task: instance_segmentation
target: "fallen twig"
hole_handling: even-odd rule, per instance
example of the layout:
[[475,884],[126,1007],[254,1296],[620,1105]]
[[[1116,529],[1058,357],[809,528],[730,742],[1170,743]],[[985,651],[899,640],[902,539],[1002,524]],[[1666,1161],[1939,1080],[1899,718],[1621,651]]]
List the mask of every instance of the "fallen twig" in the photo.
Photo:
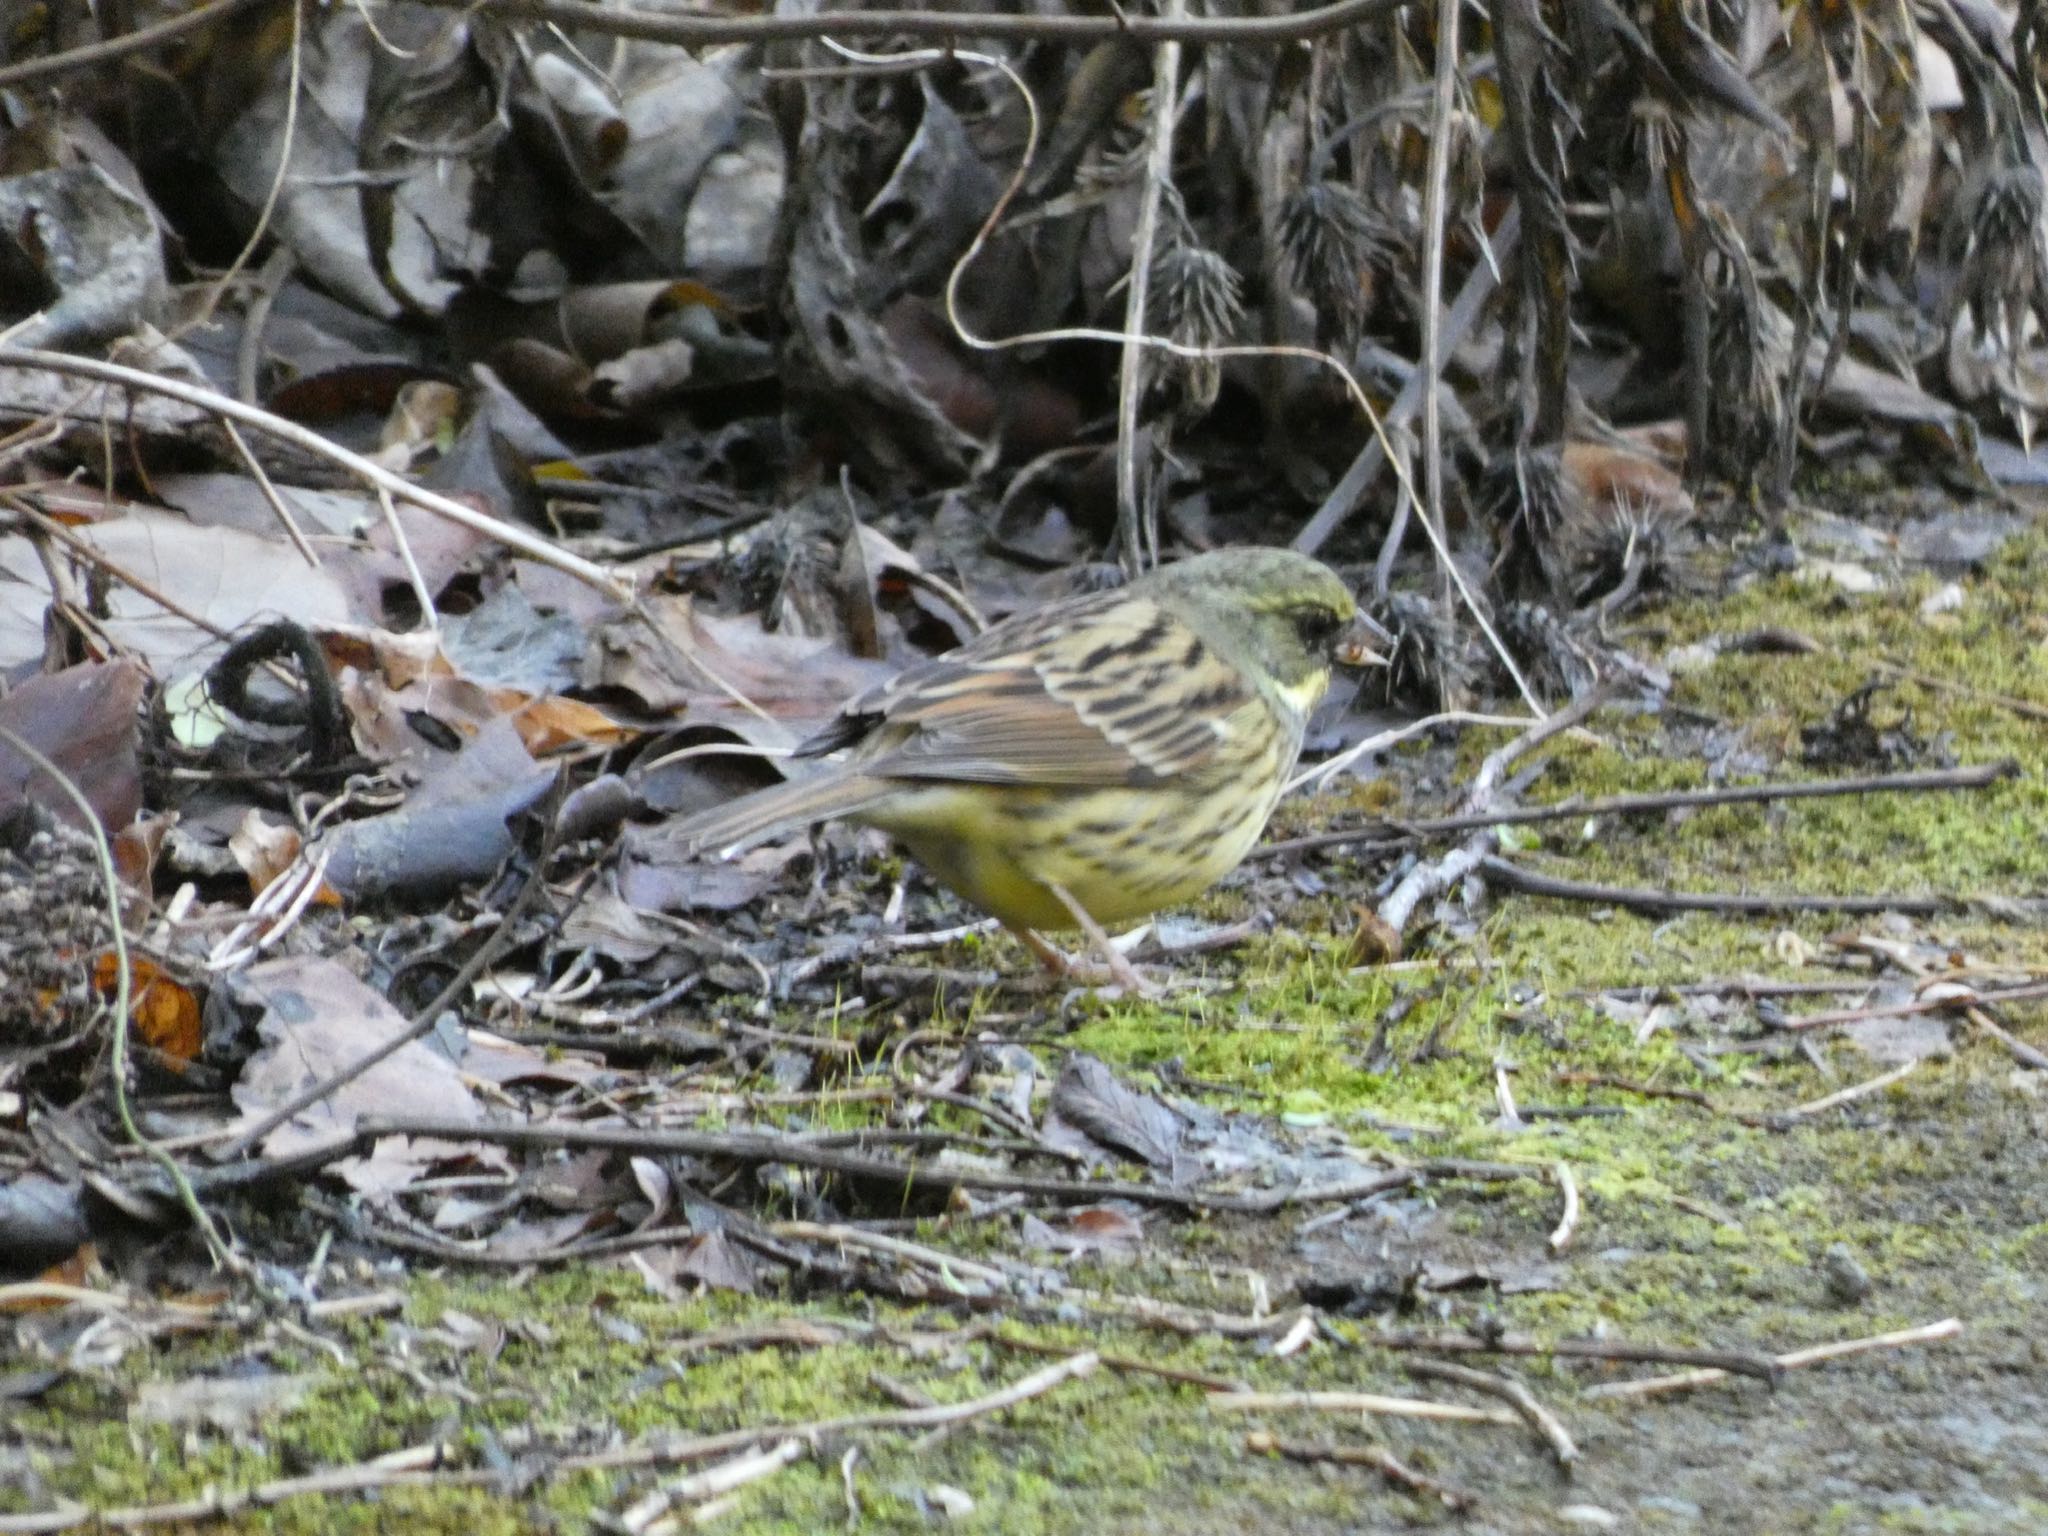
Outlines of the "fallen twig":
[[1099,1315],[1188,1337],[1210,1334],[1226,1338],[1274,1338],[1297,1329],[1305,1316],[1312,1321],[1317,1317],[1312,1307],[1268,1315],[1237,1314],[1197,1308],[1152,1297],[1098,1294],[1085,1299],[1089,1310]]
[[[1543,718],[1486,758],[1475,775],[1465,801],[1474,814],[1487,816],[1513,763],[1543,743],[1582,722],[1606,702],[1612,690],[1605,684],[1595,687],[1573,703]],[[1423,900],[1452,886],[1488,860],[1489,831],[1479,829],[1460,847],[1434,863],[1419,865],[1408,873],[1378,906],[1378,917],[1397,935],[1403,932],[1410,917]]]
[[1007,1288],[1013,1278],[1008,1272],[987,1264],[885,1234],[869,1232],[843,1224],[831,1224],[802,1221],[786,1221],[769,1224],[764,1230],[771,1236],[784,1239],[830,1243],[884,1254],[958,1277],[982,1281],[993,1286]]
[[1358,828],[1320,833],[1263,845],[1261,855],[1302,852],[1391,836],[1416,838],[1509,825],[1663,812],[1677,809],[1883,793],[1942,792],[1980,789],[2016,775],[2017,764],[2006,761],[1990,765],[1816,781],[1786,781],[1711,789],[1620,795],[1585,801],[1568,800],[1559,804],[1439,817],[1375,822]]
[[942,44],[963,37],[1087,42],[1176,40],[1193,44],[1288,42],[1313,38],[1348,29],[1396,8],[1401,0],[1344,0],[1312,10],[1271,16],[1162,18],[1137,12],[1097,16],[913,10],[823,10],[814,14],[669,14],[621,9],[587,0],[487,0],[480,8],[471,0],[428,0],[444,8],[472,9],[500,19],[531,19],[574,30],[687,46],[824,38],[877,37],[927,38]]
[[[1194,1386],[1210,1392],[1235,1393],[1251,1390],[1244,1383],[1234,1379],[1178,1367],[1167,1366],[1125,1355],[1100,1353],[1102,1367],[1121,1373],[1145,1375],[1181,1384]],[[1041,1355],[1067,1356],[1071,1347],[1024,1338],[1010,1333],[991,1331],[984,1336],[993,1344],[1007,1349]]]
[[782,1439],[769,1448],[756,1447],[720,1463],[673,1480],[637,1500],[618,1516],[620,1525],[632,1536],[639,1536],[678,1504],[699,1504],[766,1477],[786,1467],[807,1454],[805,1444],[794,1437]]
[[905,1161],[822,1145],[802,1137],[758,1132],[714,1132],[537,1123],[523,1124],[364,1116],[355,1127],[354,1139],[359,1146],[390,1136],[435,1138],[525,1147],[575,1147],[718,1158],[759,1165],[784,1164],[888,1183],[904,1195],[916,1190],[944,1193],[972,1188],[1091,1203],[1114,1198],[1173,1208],[1267,1215],[1293,1205],[1352,1199],[1428,1177],[1497,1181],[1543,1177],[1548,1170],[1539,1165],[1436,1159],[1356,1179],[1249,1195],[1111,1180],[1065,1179]]
[[1455,1422],[1517,1425],[1523,1421],[1519,1414],[1503,1409],[1483,1409],[1450,1402],[1348,1391],[1299,1391],[1291,1392],[1228,1392],[1211,1394],[1205,1401],[1210,1408],[1229,1411],[1271,1411],[1293,1409],[1335,1413],[1356,1413]]
[[1508,1334],[1495,1337],[1473,1334],[1429,1334],[1409,1331],[1363,1333],[1357,1340],[1360,1345],[1398,1350],[1415,1350],[1445,1353],[1488,1353],[1518,1356],[1580,1358],[1611,1362],[1674,1364],[1717,1369],[1729,1374],[1749,1376],[1775,1386],[1780,1370],[1772,1357],[1756,1352],[1688,1348],[1604,1340],[1573,1339],[1546,1341]]
[[1916,1057],[1874,1078],[1779,1113],[1775,1118],[1788,1119],[1808,1118],[1877,1093],[1900,1081],[1921,1065],[1923,1058]]
[[[1773,1357],[1774,1365],[1783,1370],[1793,1370],[1830,1360],[1907,1345],[1934,1342],[1958,1336],[1964,1329],[1959,1319],[1950,1318],[1932,1324],[1780,1354]],[[1583,1389],[1580,1397],[1616,1399],[1656,1395],[1729,1379],[1730,1371],[1707,1368],[1661,1377],[1596,1385]]]
[[1406,1368],[1410,1376],[1458,1384],[1508,1402],[1519,1416],[1547,1443],[1561,1471],[1569,1473],[1579,1454],[1576,1444],[1560,1420],[1540,1403],[1524,1384],[1510,1377],[1497,1375],[1449,1362],[1422,1359],[1407,1361]]
[[1559,1222],[1549,1237],[1549,1246],[1553,1253],[1560,1253],[1567,1247],[1575,1233],[1580,1213],[1580,1201],[1575,1180],[1568,1165],[1560,1160],[1553,1168],[1553,1177],[1561,1192],[1563,1200],[1563,1211]]
[[1935,916],[1965,911],[1973,904],[1968,899],[1944,896],[1901,896],[1747,895],[1723,893],[1686,893],[1575,881],[1532,872],[1491,854],[1479,860],[1479,872],[1492,883],[1527,895],[1621,907],[1652,916],[1692,911],[1753,915],[1801,912]]
[[1922,996],[1903,1003],[1822,1012],[1775,1020],[1772,1027],[1778,1033],[1793,1033],[1899,1017],[2013,1001],[2034,1001],[2048,998],[2048,982],[2037,982],[2019,986],[1986,992],[1978,991],[1959,992],[1938,996]]
[[162,47],[187,33],[224,20],[263,0],[209,0],[184,13],[87,45],[45,56],[16,60],[0,68],[0,89],[94,68],[134,53]]
[[2013,1035],[1973,1003],[1965,1003],[1964,1014],[1978,1030],[2002,1044],[2019,1064],[2037,1071],[2048,1071],[2048,1054]]
[[1700,1090],[1668,1087],[1637,1082],[1601,1073],[1577,1071],[1559,1071],[1554,1079],[1560,1083],[1604,1087],[1648,1097],[1686,1102],[1710,1109],[1715,1107],[1706,1094]]
[[1389,1483],[1405,1490],[1435,1498],[1447,1509],[1460,1512],[1473,1508],[1479,1503],[1477,1496],[1406,1466],[1382,1446],[1375,1444],[1360,1446],[1315,1446],[1282,1440],[1266,1431],[1253,1431],[1246,1436],[1246,1450],[1258,1454],[1277,1454],[1294,1461],[1366,1466],[1378,1471]]
[[1313,1191],[1296,1196],[1247,1196],[1110,1180],[1066,1179],[900,1160],[825,1146],[796,1137],[758,1132],[713,1132],[532,1124],[510,1124],[364,1117],[355,1130],[359,1143],[389,1136],[433,1136],[521,1147],[578,1147],[718,1158],[756,1165],[783,1164],[887,1183],[903,1194],[978,1189],[1090,1202],[1119,1198],[1154,1205],[1261,1215],[1294,1198],[1317,1198]]
[[0,1516],[0,1536],[46,1536],[83,1527],[99,1530],[133,1530],[156,1526],[216,1521],[251,1509],[267,1508],[301,1496],[331,1496],[394,1488],[479,1486],[499,1481],[503,1475],[496,1469],[424,1469],[411,1465],[412,1449],[369,1462],[265,1482],[241,1489],[212,1489],[198,1498],[161,1504],[97,1509],[70,1501],[55,1510]]
[[1948,679],[1910,669],[1881,657],[1873,664],[1877,670],[1918,686],[1976,700],[1999,707],[2028,719],[2048,720],[2048,706],[2012,696],[1984,690]]
[[702,1459],[745,1448],[763,1441],[794,1438],[811,1445],[832,1436],[873,1429],[915,1429],[962,1422],[994,1414],[1091,1374],[1101,1364],[1098,1354],[1089,1351],[1073,1354],[994,1392],[962,1402],[853,1415],[794,1424],[768,1425],[704,1436],[667,1436],[628,1446],[565,1459],[563,1468],[612,1470],[651,1464]]
[[625,602],[633,595],[616,575],[526,530],[477,511],[474,507],[413,483],[372,460],[344,448],[297,423],[211,390],[169,377],[103,361],[39,349],[0,347],[0,366],[89,379],[162,396],[210,413],[221,420],[251,427],[332,464],[399,499],[490,538],[538,562],[560,570]]
[[1661,997],[1738,996],[1753,1000],[1787,996],[1868,994],[1872,984],[1868,979],[1851,982],[1799,981],[1777,981],[1754,977],[1730,977],[1688,982],[1659,982],[1573,988],[1560,995],[1575,999],[1608,998],[1623,1001],[1653,1001]]

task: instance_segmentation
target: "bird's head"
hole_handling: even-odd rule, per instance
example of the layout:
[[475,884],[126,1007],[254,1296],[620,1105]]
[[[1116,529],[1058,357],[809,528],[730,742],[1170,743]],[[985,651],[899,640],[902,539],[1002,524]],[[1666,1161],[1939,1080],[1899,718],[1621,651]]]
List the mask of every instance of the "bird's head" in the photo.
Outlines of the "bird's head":
[[1334,571],[1311,557],[1281,548],[1247,547],[1215,551],[1183,560],[1146,575],[1141,583],[1184,614],[1209,644],[1246,667],[1264,690],[1302,718],[1323,698],[1333,664],[1382,664],[1385,658],[1374,646],[1390,638],[1357,605],[1347,586]]

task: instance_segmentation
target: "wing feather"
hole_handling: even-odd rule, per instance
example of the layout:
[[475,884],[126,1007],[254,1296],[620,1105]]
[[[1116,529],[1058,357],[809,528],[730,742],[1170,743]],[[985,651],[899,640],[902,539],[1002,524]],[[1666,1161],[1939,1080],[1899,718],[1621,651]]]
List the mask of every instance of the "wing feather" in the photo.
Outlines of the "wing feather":
[[818,754],[850,746],[863,772],[876,777],[1075,787],[1144,785],[1197,770],[1216,756],[1240,725],[1240,710],[1262,707],[1256,693],[1178,617],[1146,597],[1117,591],[1012,619],[943,657],[913,667],[850,705],[840,721],[803,749]]

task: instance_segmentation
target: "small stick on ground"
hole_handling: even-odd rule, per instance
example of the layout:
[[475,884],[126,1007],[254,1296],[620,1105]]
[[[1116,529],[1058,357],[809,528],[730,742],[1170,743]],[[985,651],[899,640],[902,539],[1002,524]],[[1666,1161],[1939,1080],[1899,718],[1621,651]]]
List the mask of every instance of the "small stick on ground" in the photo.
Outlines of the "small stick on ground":
[[1783,1112],[1776,1118],[1787,1119],[1809,1118],[1877,1093],[1898,1082],[1920,1066],[1924,1058],[1914,1058],[1873,1079],[1851,1086]]
[[1853,1009],[1830,1010],[1782,1020],[1773,1027],[1777,1033],[1798,1033],[1819,1029],[1955,1009],[1971,1009],[2008,1002],[2037,1001],[2048,997],[2048,982],[2034,982],[2018,986],[1990,991],[1960,991],[1937,996],[1924,996],[1901,1003]]
[[[1944,1340],[1961,1334],[1964,1325],[1957,1318],[1950,1318],[1927,1325],[1775,1355],[1772,1362],[1781,1370],[1792,1370],[1830,1360],[1896,1347]],[[1626,1399],[1664,1394],[1729,1379],[1730,1371],[1709,1368],[1653,1378],[1595,1385],[1582,1390],[1581,1398]]]
[[1772,1356],[1750,1351],[1701,1349],[1600,1340],[1576,1339],[1546,1341],[1509,1334],[1493,1337],[1471,1334],[1432,1334],[1402,1331],[1368,1333],[1356,1341],[1362,1345],[1395,1350],[1421,1350],[1445,1353],[1488,1353],[1528,1357],[1578,1358],[1612,1362],[1656,1363],[1718,1369],[1729,1375],[1750,1376],[1775,1386],[1780,1370]]
[[1350,1391],[1220,1392],[1208,1396],[1207,1405],[1214,1410],[1258,1412],[1298,1409],[1321,1412],[1370,1414],[1448,1422],[1503,1424],[1511,1425],[1524,1422],[1520,1414],[1503,1410],[1477,1408],[1457,1403]]
[[1518,824],[1661,812],[1678,809],[1884,793],[1967,791],[1986,787],[2016,774],[2016,765],[2010,761],[1987,765],[1832,780],[1779,782],[1713,789],[1622,795],[1559,804],[1374,823],[1358,828],[1310,835],[1262,845],[1260,856],[1299,853],[1394,835],[1418,838]]
[[2028,700],[1976,688],[1969,685],[1910,669],[1889,660],[1879,659],[1875,664],[1876,669],[1921,687],[1982,701],[2007,710],[2026,719],[2048,720],[2048,707]]
[[1458,1384],[1508,1402],[1519,1416],[1547,1443],[1560,1470],[1569,1475],[1579,1455],[1577,1446],[1562,1422],[1539,1402],[1526,1386],[1510,1377],[1496,1375],[1453,1363],[1426,1359],[1407,1361],[1406,1370],[1414,1377]]
[[1548,1239],[1552,1253],[1562,1253],[1573,1238],[1580,1215],[1580,1201],[1575,1180],[1568,1165],[1561,1161],[1554,1165],[1553,1176],[1562,1194],[1564,1206],[1560,1221]]
[[1397,934],[1404,931],[1409,918],[1423,901],[1447,889],[1487,862],[1492,821],[1503,782],[1515,761],[1558,734],[1575,727],[1606,702],[1611,690],[1602,685],[1538,722],[1484,760],[1466,797],[1466,809],[1471,815],[1489,817],[1488,822],[1445,858],[1413,868],[1378,906],[1377,916]]
[[1727,893],[1690,893],[1576,881],[1532,872],[1491,854],[1480,861],[1478,870],[1490,882],[1522,894],[1622,908],[1655,916],[1695,911],[1745,915],[1809,912],[1869,915],[1893,914],[1922,917],[1948,915],[1966,910],[1971,902],[1955,896],[1837,896],[1804,894],[1746,895]]
[[[1244,1382],[1199,1371],[1162,1365],[1128,1356],[1103,1353],[1099,1356],[1103,1367],[1120,1373],[1144,1375],[1220,1393],[1241,1393],[1250,1390]],[[989,1342],[999,1347],[1032,1354],[1064,1357],[1071,1353],[1070,1347],[1026,1338],[1002,1332],[993,1332],[987,1335]]]
[[1189,1337],[1208,1335],[1226,1338],[1277,1338],[1297,1326],[1302,1314],[1313,1316],[1313,1308],[1258,1316],[1202,1309],[1151,1297],[1100,1293],[1088,1299],[1088,1309],[1098,1316],[1114,1318],[1139,1326]]
[[844,1224],[786,1221],[769,1224],[765,1229],[769,1236],[788,1240],[821,1242],[878,1252],[942,1273],[950,1273],[957,1279],[977,1280],[1001,1290],[1008,1290],[1013,1277],[1004,1270],[961,1256],[884,1234],[864,1231]]
[[751,1449],[722,1462],[672,1480],[639,1499],[619,1515],[619,1524],[632,1536],[638,1536],[679,1504],[700,1505],[781,1470],[807,1454],[803,1441],[787,1437],[771,1447]]
[[1867,995],[1871,989],[1870,981],[1841,982],[1773,980],[1751,976],[1738,976],[1687,982],[1672,981],[1572,988],[1560,995],[1572,999],[1610,998],[1625,1001],[1654,1001],[1663,997],[1736,996],[1753,999],[1808,995]]
[[1478,1496],[1408,1467],[1381,1445],[1323,1447],[1281,1440],[1268,1432],[1256,1431],[1246,1435],[1245,1450],[1257,1454],[1276,1454],[1292,1460],[1308,1463],[1321,1462],[1369,1467],[1379,1472],[1386,1481],[1403,1490],[1434,1498],[1450,1511],[1461,1512],[1477,1507]]
[[1716,1108],[1705,1093],[1699,1090],[1667,1087],[1641,1083],[1600,1073],[1577,1071],[1561,1071],[1555,1075],[1558,1083],[1602,1087],[1646,1097],[1684,1101],[1712,1110]]
[[993,1393],[960,1402],[929,1407],[883,1411],[794,1424],[769,1425],[703,1436],[660,1436],[641,1443],[567,1458],[561,1464],[565,1470],[605,1470],[709,1458],[766,1441],[792,1437],[811,1444],[829,1437],[870,1429],[919,1429],[959,1423],[997,1413],[1092,1373],[1101,1362],[1094,1352],[1081,1352],[1064,1358]]
[[[1363,1194],[1426,1177],[1495,1181],[1545,1177],[1544,1166],[1461,1159],[1431,1159],[1383,1174],[1261,1193],[1190,1190],[1130,1181],[1049,1178],[937,1163],[916,1163],[824,1146],[786,1134],[755,1131],[717,1132],[556,1123],[470,1122],[429,1118],[364,1116],[352,1134],[358,1147],[388,1136],[424,1137],[532,1148],[569,1147],[727,1159],[744,1164],[785,1164],[887,1183],[898,1191],[979,1189],[1093,1203],[1118,1198],[1158,1206],[1262,1215],[1301,1205],[1362,1198]],[[337,1139],[332,1156],[345,1156],[348,1148]]]
[[2039,1071],[2048,1070],[2048,1054],[2013,1035],[1980,1008],[1973,1004],[1965,1007],[1965,1015],[1978,1030],[2003,1045],[2020,1065]]

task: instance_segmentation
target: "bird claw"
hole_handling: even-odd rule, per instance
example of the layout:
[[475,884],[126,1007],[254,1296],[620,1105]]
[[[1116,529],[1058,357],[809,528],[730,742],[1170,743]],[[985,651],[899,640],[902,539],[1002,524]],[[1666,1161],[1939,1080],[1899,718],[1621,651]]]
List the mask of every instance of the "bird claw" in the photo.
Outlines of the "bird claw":
[[1018,929],[1016,935],[1054,977],[1075,982],[1092,991],[1103,992],[1113,988],[1122,994],[1157,1001],[1164,996],[1166,989],[1163,983],[1148,977],[1097,930],[1093,958],[1069,956],[1031,930]]
[[1152,977],[1125,960],[1119,965],[1098,965],[1083,961],[1071,962],[1065,977],[1098,996],[1117,997],[1132,997],[1147,1001],[1161,1001],[1169,992],[1165,981]]

